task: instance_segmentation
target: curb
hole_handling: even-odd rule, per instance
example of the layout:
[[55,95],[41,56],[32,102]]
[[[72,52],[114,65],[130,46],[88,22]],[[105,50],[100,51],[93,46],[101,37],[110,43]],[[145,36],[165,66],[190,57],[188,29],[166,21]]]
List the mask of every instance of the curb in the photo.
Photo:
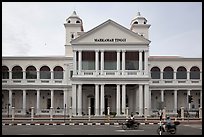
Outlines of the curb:
[[[2,126],[7,125],[11,126],[14,125],[121,125],[124,123],[2,123]],[[155,123],[140,123],[140,125],[149,125],[160,124],[157,122]]]

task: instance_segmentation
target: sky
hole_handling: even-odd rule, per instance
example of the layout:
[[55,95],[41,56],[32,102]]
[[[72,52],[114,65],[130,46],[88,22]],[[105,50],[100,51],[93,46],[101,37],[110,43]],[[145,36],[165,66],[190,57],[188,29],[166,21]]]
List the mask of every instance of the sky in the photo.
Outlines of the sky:
[[202,58],[202,2],[2,2],[2,56],[65,56],[65,29],[64,24],[66,20],[73,12],[75,10],[78,16],[82,19],[84,31],[86,32],[96,27],[109,19],[110,19],[127,28],[130,29],[131,20],[136,16],[138,11],[147,19],[147,24],[151,24],[149,31],[149,39],[151,42],[149,46],[149,55],[152,56],[164,55],[171,56],[178,56],[190,58]]

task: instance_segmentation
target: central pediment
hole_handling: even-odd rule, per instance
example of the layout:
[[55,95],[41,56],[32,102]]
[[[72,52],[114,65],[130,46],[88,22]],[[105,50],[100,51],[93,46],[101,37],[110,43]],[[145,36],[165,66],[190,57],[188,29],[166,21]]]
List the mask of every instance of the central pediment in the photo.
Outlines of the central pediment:
[[139,35],[126,28],[111,20],[109,20],[105,22],[91,30],[83,34],[77,38],[71,41],[72,46],[73,45],[82,44],[149,44],[150,42],[150,41],[142,36]]

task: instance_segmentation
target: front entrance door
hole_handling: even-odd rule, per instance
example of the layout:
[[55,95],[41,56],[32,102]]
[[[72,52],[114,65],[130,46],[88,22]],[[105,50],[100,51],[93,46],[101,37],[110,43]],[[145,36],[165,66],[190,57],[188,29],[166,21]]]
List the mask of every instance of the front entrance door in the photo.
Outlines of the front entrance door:
[[95,105],[95,99],[94,98],[90,98],[90,103],[91,111],[91,115],[94,115]]

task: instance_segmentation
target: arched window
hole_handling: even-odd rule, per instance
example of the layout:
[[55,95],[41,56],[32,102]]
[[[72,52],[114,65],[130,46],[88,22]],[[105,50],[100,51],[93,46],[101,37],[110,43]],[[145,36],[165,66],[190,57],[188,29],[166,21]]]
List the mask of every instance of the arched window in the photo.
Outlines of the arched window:
[[137,20],[136,22],[135,20],[134,24],[138,24]]
[[28,66],[26,69],[26,79],[37,79],[37,72],[35,67],[33,66]]
[[173,73],[174,73],[172,68],[170,67],[165,67],[163,71],[163,79],[173,79]]
[[79,19],[78,21],[77,19],[76,23],[80,23]]
[[74,34],[71,34],[71,38],[73,39],[74,38]]
[[9,79],[9,70],[7,66],[2,66],[2,79]]
[[146,21],[144,21],[144,24],[146,24]]
[[160,79],[160,69],[157,67],[153,67],[151,70],[151,78],[154,79]]
[[40,68],[40,79],[51,79],[51,75],[50,68],[48,66],[44,66]]
[[182,66],[178,68],[176,74],[176,79],[187,79],[187,71],[185,67]]
[[70,19],[69,21],[68,19],[68,23],[71,23]]
[[60,66],[56,66],[54,69],[54,79],[63,79],[63,68]]
[[198,67],[194,66],[190,69],[190,79],[200,79],[200,69]]
[[21,67],[20,66],[16,66],[12,68],[12,79],[23,79],[23,72]]

